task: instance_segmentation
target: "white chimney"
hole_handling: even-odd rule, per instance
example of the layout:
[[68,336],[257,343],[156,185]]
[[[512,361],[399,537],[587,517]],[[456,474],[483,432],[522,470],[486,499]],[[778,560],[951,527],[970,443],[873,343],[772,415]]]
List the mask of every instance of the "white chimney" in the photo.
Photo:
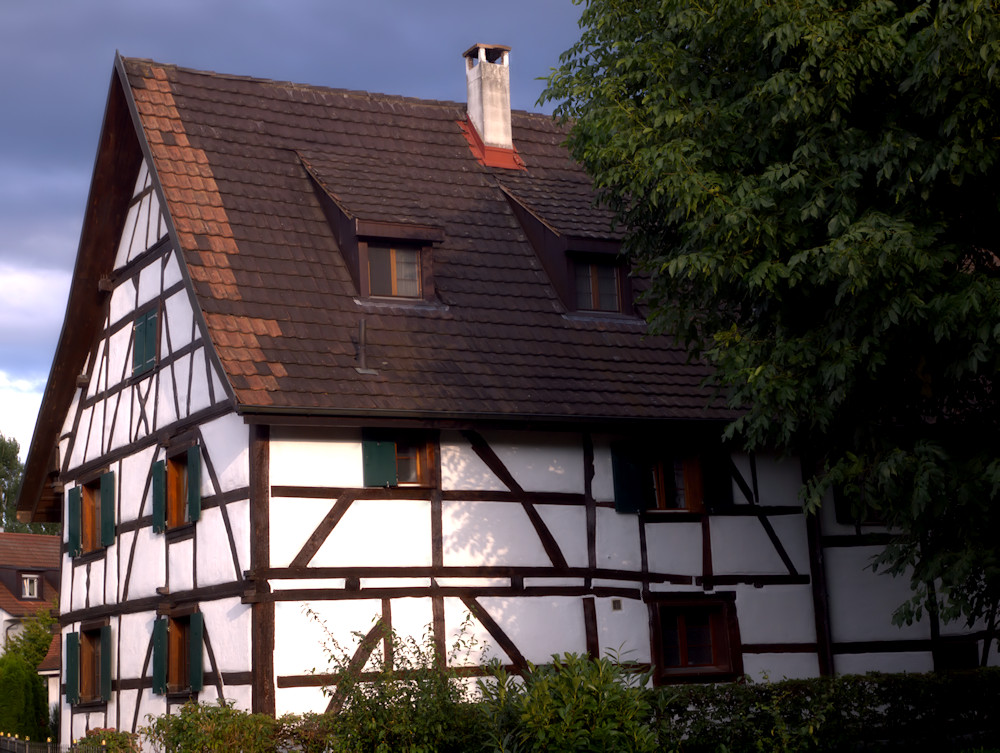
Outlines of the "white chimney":
[[468,100],[467,104],[468,116],[485,146],[512,150],[510,104],[509,47],[500,45],[477,44],[465,51]]

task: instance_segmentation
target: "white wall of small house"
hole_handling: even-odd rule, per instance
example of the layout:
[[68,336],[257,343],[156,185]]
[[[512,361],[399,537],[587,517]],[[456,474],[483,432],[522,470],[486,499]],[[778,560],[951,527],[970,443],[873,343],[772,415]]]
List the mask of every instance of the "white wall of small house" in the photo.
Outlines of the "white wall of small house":
[[[221,377],[211,361],[177,255],[164,240],[166,228],[154,191],[147,191],[129,213],[114,265],[117,271],[128,265],[133,274],[124,276],[110,295],[102,336],[87,361],[88,384],[78,390],[65,421],[59,455],[66,460],[65,488],[67,492],[79,483],[73,470],[82,466],[115,472],[116,541],[95,555],[63,559],[61,612],[72,615],[106,606],[122,612],[110,618],[113,652],[112,677],[134,687],[115,690],[105,709],[82,707],[76,711],[62,700],[61,719],[63,743],[79,738],[91,727],[116,726],[127,729],[146,723],[146,715],[167,712],[167,698],[152,694],[149,656],[155,608],[133,611],[136,600],[165,602],[161,591],[173,594],[236,583],[250,565],[249,429],[237,415],[227,412],[228,399]],[[151,531],[151,467],[168,452],[159,439],[180,433],[195,439],[200,446],[202,498],[216,500],[204,506],[191,536],[175,538]],[[213,664],[204,646],[204,671],[245,676],[250,672],[251,608],[235,596],[216,596],[196,602],[212,647]],[[132,376],[133,321],[138,309],[158,300],[158,366],[138,380]],[[250,685],[224,686],[224,694],[242,708],[251,708]],[[188,417],[215,406],[218,415],[195,425]],[[150,177],[144,164],[136,182],[137,193],[149,187]],[[219,695],[215,685],[206,684],[198,699],[211,702]],[[79,621],[64,627],[62,635],[79,630]],[[68,540],[68,526],[63,526],[64,542]],[[188,353],[173,358],[182,349]]]

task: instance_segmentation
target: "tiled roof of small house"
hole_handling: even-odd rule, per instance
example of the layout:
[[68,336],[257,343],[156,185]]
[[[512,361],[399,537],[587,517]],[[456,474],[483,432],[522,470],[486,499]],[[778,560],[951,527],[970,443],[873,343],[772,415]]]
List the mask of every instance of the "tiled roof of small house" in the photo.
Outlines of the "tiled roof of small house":
[[[34,613],[40,609],[51,609],[58,596],[59,570],[61,555],[61,537],[57,535],[44,535],[24,533],[0,532],[0,610],[18,618]],[[21,577],[26,574],[38,574],[38,598],[22,599]]]
[[0,566],[31,569],[59,569],[61,557],[60,551],[61,545],[61,537],[57,535],[46,535],[0,531]]
[[[564,131],[548,116],[513,112],[513,141],[525,170],[491,169],[477,162],[459,124],[466,119],[464,105],[205,73],[142,60],[122,61],[153,162],[198,300],[225,373],[243,410],[390,415],[581,419],[718,418],[722,408],[709,409],[701,384],[705,371],[663,337],[648,337],[641,317],[567,315],[505,196],[505,191],[557,232],[584,238],[615,238],[608,215],[594,208],[589,180],[563,147]],[[444,235],[432,252],[436,300],[425,305],[361,300],[318,197],[323,191],[352,219],[433,227]],[[366,326],[368,374],[359,373],[358,331],[362,318]]]

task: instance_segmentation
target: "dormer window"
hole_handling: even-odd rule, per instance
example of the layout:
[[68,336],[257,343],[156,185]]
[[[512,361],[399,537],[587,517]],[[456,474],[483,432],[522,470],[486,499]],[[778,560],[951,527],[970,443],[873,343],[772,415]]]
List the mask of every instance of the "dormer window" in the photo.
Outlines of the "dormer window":
[[621,308],[619,267],[616,263],[605,261],[576,261],[574,265],[575,269],[575,297],[577,310],[586,311],[620,312]]
[[38,574],[25,574],[21,576],[22,592],[22,599],[38,599],[41,597],[40,578]]
[[421,298],[421,249],[414,247],[368,244],[368,257],[370,292],[371,296],[386,297]]

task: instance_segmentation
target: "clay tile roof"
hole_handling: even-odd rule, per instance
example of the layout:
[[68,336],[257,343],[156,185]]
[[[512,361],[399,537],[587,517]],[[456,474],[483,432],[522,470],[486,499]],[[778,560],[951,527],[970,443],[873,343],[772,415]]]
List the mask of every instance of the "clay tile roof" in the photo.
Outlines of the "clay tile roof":
[[47,653],[43,659],[36,668],[38,672],[46,672],[59,671],[61,667],[61,634],[56,632],[52,637]]
[[[490,169],[478,163],[462,133],[465,105],[220,75],[128,58],[122,62],[142,130],[205,321],[238,404],[245,411],[525,418],[639,419],[724,417],[722,408],[706,408],[705,371],[665,338],[649,336],[641,318],[566,316],[542,266],[510,206],[508,195],[546,220],[555,231],[586,238],[615,239],[608,214],[594,209],[590,183],[562,146],[566,132],[548,116],[514,112],[512,118],[513,140],[525,170]],[[422,305],[361,301],[320,200],[323,192],[352,219],[438,228],[443,239],[433,249],[434,304]],[[366,326],[368,374],[358,373],[358,331],[362,319]]]
[[61,537],[57,535],[43,535],[24,533],[0,532],[0,566],[14,566],[20,568],[49,569],[58,569],[60,565],[60,559]]

